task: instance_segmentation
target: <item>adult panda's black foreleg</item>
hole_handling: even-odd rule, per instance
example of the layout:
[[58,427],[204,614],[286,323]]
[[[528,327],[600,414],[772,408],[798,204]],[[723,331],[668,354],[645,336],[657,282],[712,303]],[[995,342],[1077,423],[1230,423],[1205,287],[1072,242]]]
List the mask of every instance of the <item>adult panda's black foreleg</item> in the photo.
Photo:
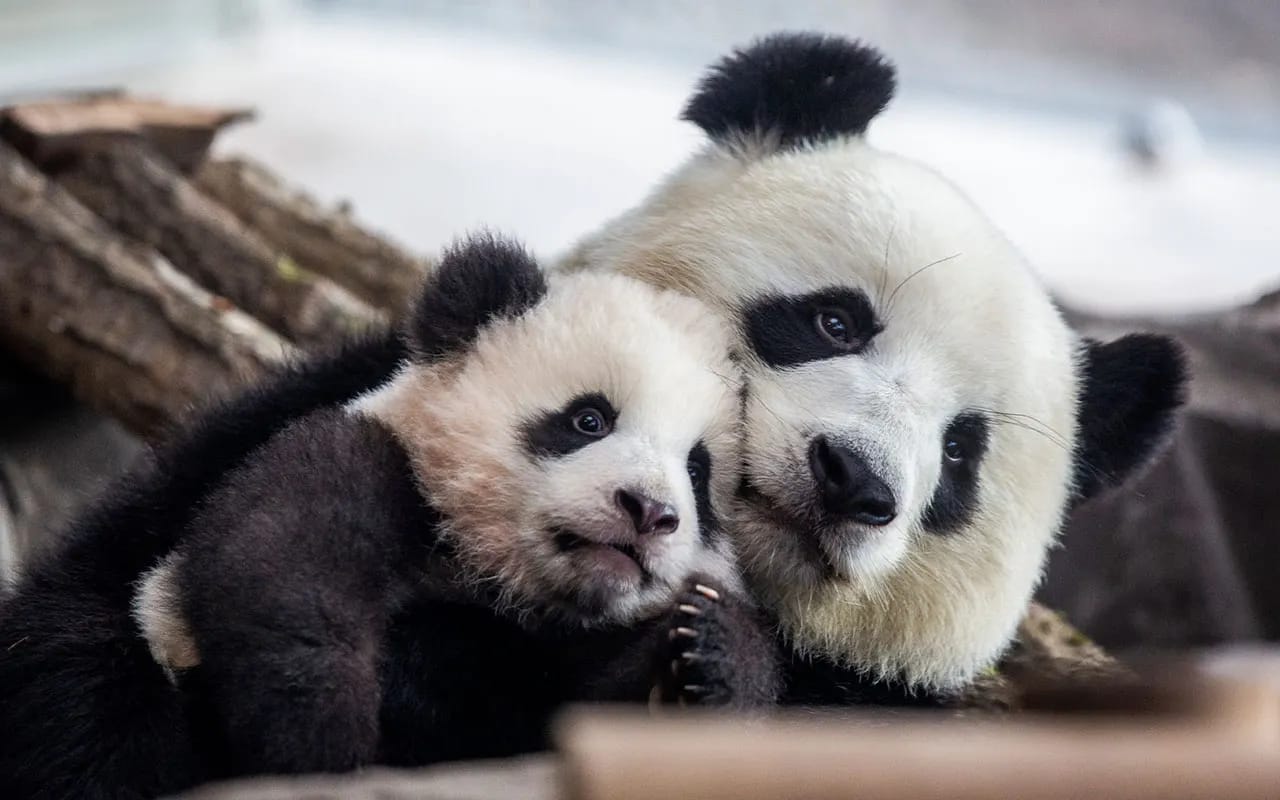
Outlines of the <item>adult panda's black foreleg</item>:
[[381,425],[337,411],[323,411],[306,418],[273,439],[211,496],[178,554],[176,586],[200,659],[196,684],[223,745],[230,774],[325,772],[345,771],[371,762],[376,754],[381,690],[378,675],[384,637],[397,586],[407,585],[406,571],[420,556],[435,526],[416,489],[405,454]]

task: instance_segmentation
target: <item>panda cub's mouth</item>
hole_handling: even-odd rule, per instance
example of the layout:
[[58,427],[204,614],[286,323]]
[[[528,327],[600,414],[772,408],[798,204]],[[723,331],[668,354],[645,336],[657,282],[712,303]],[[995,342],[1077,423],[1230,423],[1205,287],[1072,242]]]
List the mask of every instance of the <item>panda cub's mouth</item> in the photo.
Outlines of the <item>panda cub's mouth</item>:
[[563,527],[551,528],[554,544],[559,552],[581,561],[589,568],[611,578],[624,581],[646,581],[650,574],[644,565],[639,549],[632,543],[605,538],[591,537]]

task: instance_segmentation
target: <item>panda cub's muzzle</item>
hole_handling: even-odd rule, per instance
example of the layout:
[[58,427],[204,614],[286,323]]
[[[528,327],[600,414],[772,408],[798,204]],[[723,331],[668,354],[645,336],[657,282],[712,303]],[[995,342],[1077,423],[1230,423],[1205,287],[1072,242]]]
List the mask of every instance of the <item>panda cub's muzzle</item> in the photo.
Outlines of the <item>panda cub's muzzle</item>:
[[674,504],[653,498],[643,490],[620,488],[613,493],[615,521],[605,525],[588,528],[560,524],[550,529],[558,551],[578,560],[581,565],[606,580],[646,583],[653,578],[648,561],[656,540],[676,532],[680,525],[680,518]]

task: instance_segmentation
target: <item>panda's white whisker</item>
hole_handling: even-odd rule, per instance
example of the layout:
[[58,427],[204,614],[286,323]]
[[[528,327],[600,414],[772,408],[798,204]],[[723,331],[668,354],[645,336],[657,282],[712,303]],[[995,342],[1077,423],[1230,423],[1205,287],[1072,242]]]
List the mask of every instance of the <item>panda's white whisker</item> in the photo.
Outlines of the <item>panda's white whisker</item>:
[[885,315],[887,316],[891,310],[895,299],[901,289],[913,279],[919,275],[934,267],[951,261],[962,256],[962,252],[956,252],[951,255],[938,259],[921,267],[907,275],[894,289],[890,294],[885,306]]
[[1000,424],[1013,426],[1029,432],[1034,433],[1044,438],[1055,446],[1067,452],[1071,452],[1071,447],[1063,440],[1051,432],[1047,431],[1021,420],[1006,418],[998,415],[994,415],[993,421]]
[[897,223],[897,218],[895,217],[891,224],[890,230],[886,239],[884,250],[883,258],[880,271],[881,275],[880,283],[877,292],[877,298],[883,299],[889,278],[889,273],[888,266],[890,251],[896,231]]
[[1047,434],[1051,434],[1054,439],[1065,446],[1068,439],[1051,426],[1033,415],[1022,413],[1001,411],[987,408],[978,407],[974,410],[990,415],[1008,419],[1024,420],[1034,424]]

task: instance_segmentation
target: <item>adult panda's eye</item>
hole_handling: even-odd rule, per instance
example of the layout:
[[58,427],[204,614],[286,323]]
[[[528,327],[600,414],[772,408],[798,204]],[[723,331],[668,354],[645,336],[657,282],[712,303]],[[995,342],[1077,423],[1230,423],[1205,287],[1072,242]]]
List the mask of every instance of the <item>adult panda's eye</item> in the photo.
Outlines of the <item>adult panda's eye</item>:
[[815,318],[815,323],[819,333],[838,346],[847,347],[855,343],[851,320],[846,312],[831,309],[819,311]]
[[605,415],[595,408],[587,408],[577,411],[572,418],[572,424],[575,430],[585,435],[598,438],[608,435],[611,431],[611,427]]
[[962,443],[955,439],[947,439],[944,445],[944,454],[947,459],[952,462],[958,462],[964,459],[965,455],[965,449]]

